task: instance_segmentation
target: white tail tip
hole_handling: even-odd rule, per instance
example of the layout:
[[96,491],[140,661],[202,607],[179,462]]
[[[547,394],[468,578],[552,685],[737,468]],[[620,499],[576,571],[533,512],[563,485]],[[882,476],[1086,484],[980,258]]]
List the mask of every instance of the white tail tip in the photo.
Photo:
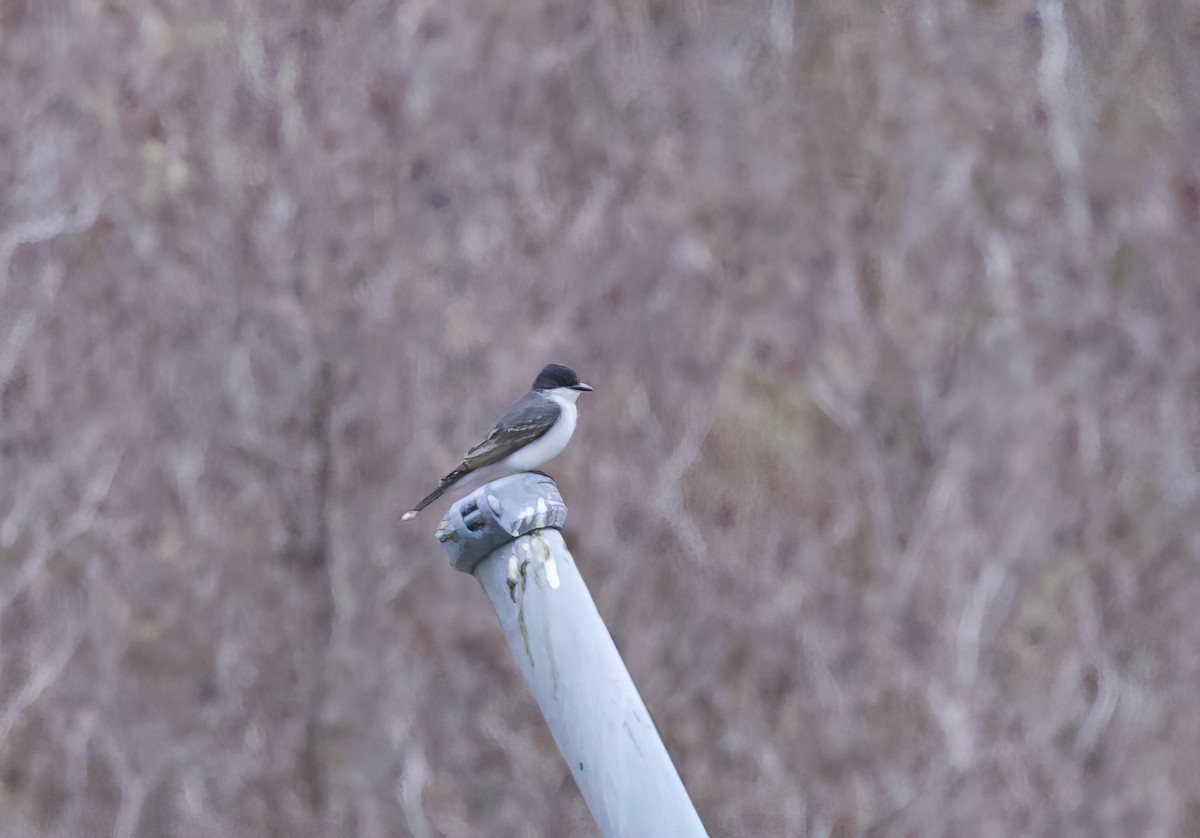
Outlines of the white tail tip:
[[415,518],[418,514],[418,510],[410,510],[403,515],[401,519],[402,522],[406,522],[411,520]]

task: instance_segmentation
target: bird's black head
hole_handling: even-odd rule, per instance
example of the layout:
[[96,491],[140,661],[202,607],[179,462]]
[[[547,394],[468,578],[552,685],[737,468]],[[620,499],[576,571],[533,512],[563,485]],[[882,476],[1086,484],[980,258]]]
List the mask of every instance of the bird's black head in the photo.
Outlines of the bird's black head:
[[558,388],[568,388],[583,391],[589,391],[594,389],[581,381],[574,370],[564,365],[556,364],[548,364],[538,375],[533,385],[534,390],[550,390]]

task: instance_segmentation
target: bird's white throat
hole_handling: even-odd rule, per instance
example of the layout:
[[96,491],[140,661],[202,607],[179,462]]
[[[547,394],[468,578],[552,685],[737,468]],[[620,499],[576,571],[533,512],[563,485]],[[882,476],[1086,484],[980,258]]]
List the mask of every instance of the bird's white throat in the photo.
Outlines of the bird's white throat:
[[571,405],[575,404],[582,391],[567,387],[560,387],[545,391],[547,396],[555,400],[560,404],[567,403]]

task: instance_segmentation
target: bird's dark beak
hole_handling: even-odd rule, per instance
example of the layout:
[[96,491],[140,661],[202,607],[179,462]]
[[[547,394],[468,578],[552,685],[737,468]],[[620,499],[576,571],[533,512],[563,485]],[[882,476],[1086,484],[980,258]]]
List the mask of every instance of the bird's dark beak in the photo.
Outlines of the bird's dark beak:
[[593,391],[593,387],[583,382],[579,382],[578,384],[572,386],[571,389],[572,389],[584,392],[589,392]]

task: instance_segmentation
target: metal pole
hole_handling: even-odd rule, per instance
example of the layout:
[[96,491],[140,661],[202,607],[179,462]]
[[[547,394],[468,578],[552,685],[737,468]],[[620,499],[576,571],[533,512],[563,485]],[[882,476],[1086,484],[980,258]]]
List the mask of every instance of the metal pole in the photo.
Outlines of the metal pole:
[[559,532],[566,519],[566,507],[553,480],[541,474],[521,473],[489,483],[453,505],[436,533],[456,568],[477,577],[496,610],[510,648],[598,826],[606,838],[658,838],[706,836],[706,832],[663,743]]

